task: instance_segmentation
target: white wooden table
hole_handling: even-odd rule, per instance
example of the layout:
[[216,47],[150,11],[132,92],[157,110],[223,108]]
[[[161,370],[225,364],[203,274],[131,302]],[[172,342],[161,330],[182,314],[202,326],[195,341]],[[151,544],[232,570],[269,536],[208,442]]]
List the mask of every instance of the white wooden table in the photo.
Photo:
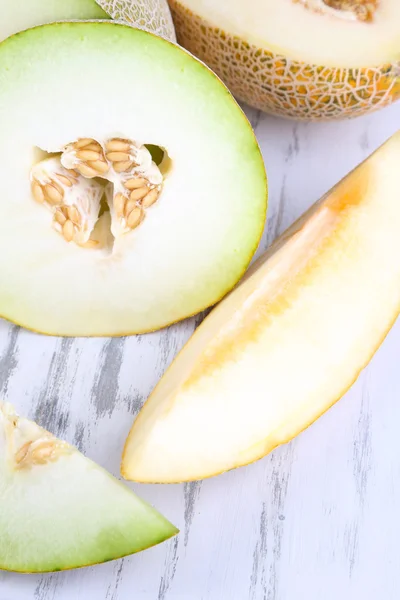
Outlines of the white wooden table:
[[[164,486],[132,486],[182,530],[178,538],[133,557],[84,570],[40,576],[25,576],[0,572],[0,600],[376,600],[399,600],[400,588],[400,326],[398,322],[360,379],[340,402],[296,440],[256,464],[201,483]],[[197,317],[155,334],[121,339],[61,339],[39,336],[0,321],[0,395],[51,431],[73,443],[116,475],[124,441],[137,411],[165,369],[196,327]],[[380,113],[352,121],[321,124],[304,124],[280,120],[246,109],[257,134],[266,160],[270,188],[268,222],[262,245],[262,249],[332,185],[400,127],[400,103]],[[392,191],[400,197],[400,164],[398,189]]]

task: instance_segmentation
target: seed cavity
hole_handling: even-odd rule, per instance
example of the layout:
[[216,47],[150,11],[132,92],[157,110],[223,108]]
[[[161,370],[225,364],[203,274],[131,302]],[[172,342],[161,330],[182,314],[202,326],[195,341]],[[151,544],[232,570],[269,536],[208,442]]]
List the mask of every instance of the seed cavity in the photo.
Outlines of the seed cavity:
[[17,470],[25,470],[38,467],[57,460],[62,456],[72,452],[73,448],[66,443],[56,438],[51,434],[40,427],[35,423],[29,421],[18,416],[11,405],[0,403],[0,430],[5,438],[4,457],[11,468]]
[[79,244],[84,243],[88,240],[98,218],[100,202],[104,192],[104,185],[95,180],[91,180],[81,177],[77,171],[64,168],[57,157],[45,160],[35,165],[31,172],[31,188],[34,199],[44,205],[53,214],[53,227],[69,242],[73,241]]
[[143,221],[146,215],[146,211],[156,203],[160,196],[163,184],[163,176],[145,146],[124,138],[114,137],[101,141],[91,138],[81,138],[63,147],[60,156],[47,159],[34,166],[31,172],[31,185],[32,195],[35,201],[47,207],[53,214],[54,229],[60,233],[66,242],[75,242],[79,247],[96,249],[102,246],[98,240],[92,240],[90,236],[99,217],[101,198],[105,192],[111,215],[111,231],[115,238],[137,228]]
[[380,0],[293,0],[295,3],[300,2],[307,8],[321,14],[324,14],[347,20],[355,21],[372,22],[374,18],[375,13],[378,8]]

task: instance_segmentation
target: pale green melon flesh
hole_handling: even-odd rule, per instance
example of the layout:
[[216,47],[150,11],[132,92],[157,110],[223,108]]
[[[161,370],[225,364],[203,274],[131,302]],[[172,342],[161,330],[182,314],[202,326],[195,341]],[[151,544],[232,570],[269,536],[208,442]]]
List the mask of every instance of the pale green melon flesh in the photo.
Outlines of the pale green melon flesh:
[[115,559],[150,547],[176,534],[177,530],[163,517],[107,472],[78,452],[75,448],[63,443],[52,459],[42,464],[35,464],[27,460],[17,463],[16,458],[22,455],[20,450],[27,442],[40,440],[61,443],[28,419],[18,418],[8,406],[0,405],[0,569],[25,572],[40,572],[61,570],[85,566]]
[[93,0],[30,0],[23,2],[23,6],[14,0],[6,0],[1,3],[0,36],[0,40],[4,40],[10,35],[35,26],[57,21],[70,20],[101,19],[109,19],[108,14]]
[[[0,315],[31,329],[51,334],[72,335],[118,335],[153,330],[193,314],[218,301],[239,280],[256,249],[263,228],[266,208],[266,182],[262,158],[250,125],[229,92],[205,66],[176,46],[148,33],[113,23],[63,23],[39,27],[11,37],[0,45],[0,161],[2,173],[0,180],[0,253],[8,259],[0,262]],[[51,214],[33,200],[30,188],[30,171],[37,158],[36,147],[53,152],[83,136],[103,140],[112,136],[122,136],[146,144],[154,144],[166,149],[172,162],[160,199],[149,211],[144,222],[131,233],[117,239],[111,253],[87,250],[66,242],[51,226]]]

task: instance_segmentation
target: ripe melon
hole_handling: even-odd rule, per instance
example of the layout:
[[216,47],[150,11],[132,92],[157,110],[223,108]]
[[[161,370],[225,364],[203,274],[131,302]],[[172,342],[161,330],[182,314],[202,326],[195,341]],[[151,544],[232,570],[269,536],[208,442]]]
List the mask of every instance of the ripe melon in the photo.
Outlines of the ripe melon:
[[171,41],[176,41],[175,34],[170,12],[168,7],[167,0],[36,0],[30,0],[24,3],[23,10],[16,0],[1,0],[0,41],[5,39],[11,35],[34,26],[60,21],[96,19],[107,19],[112,18],[123,21],[137,27],[151,31]]
[[207,317],[169,368],[140,412],[126,443],[122,464],[122,474],[129,479],[145,482],[177,482],[204,478],[255,461],[301,432],[338,400],[353,383],[376,351],[400,312],[400,206],[398,192],[398,166],[400,162],[400,131],[329,192],[280,238],[251,269],[236,289]]
[[178,531],[168,521],[102,468],[86,458],[70,445],[56,438],[33,422],[17,416],[10,405],[0,404],[0,569],[22,572],[39,572],[56,571],[86,566],[111,560],[146,549],[175,535]]
[[248,265],[261,237],[266,213],[266,181],[263,159],[249,122],[222,82],[204,65],[176,45],[145,31],[108,21],[47,24],[12,36],[0,44],[0,254],[8,259],[0,261],[0,315],[14,322],[42,333],[65,335],[120,335],[149,331],[168,325],[214,304],[236,284]]
[[257,108],[276,115],[298,119],[333,119],[358,116],[388,105],[400,97],[400,2],[396,0],[294,0],[231,0],[225,3],[212,0],[169,0],[179,42],[211,67],[238,98]]

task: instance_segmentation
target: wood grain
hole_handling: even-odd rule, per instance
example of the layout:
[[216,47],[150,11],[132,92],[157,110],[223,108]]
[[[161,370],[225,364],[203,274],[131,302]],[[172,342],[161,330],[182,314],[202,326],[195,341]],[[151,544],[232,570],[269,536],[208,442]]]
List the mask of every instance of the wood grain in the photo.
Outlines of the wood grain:
[[[311,600],[397,600],[400,592],[399,550],[400,528],[400,443],[398,433],[400,418],[400,327],[397,323],[369,367],[342,401],[299,437],[256,464],[201,483],[164,486],[131,486],[181,528],[180,537],[134,557],[79,571],[38,576],[23,576],[0,572],[0,600],[292,600],[296,598]],[[58,339],[35,335],[0,321],[0,395],[56,434],[77,445],[85,453],[117,475],[123,443],[136,413],[162,373],[202,319],[201,315],[156,334],[119,339]],[[324,124],[300,123],[279,120],[246,108],[260,142],[269,172],[270,199],[269,216],[260,251],[328,189],[400,126],[400,104],[358,120]]]

